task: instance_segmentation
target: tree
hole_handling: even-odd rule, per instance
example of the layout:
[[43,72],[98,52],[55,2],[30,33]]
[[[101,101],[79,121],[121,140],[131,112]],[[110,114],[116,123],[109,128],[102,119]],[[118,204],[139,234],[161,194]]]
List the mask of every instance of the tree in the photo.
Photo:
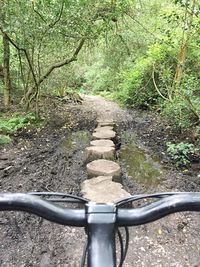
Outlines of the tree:
[[92,0],[70,1],[60,0],[58,1],[50,0],[26,2],[19,0],[11,3],[6,3],[6,9],[9,19],[8,23],[9,27],[5,28],[1,20],[0,27],[1,33],[7,38],[12,45],[18,52],[21,71],[21,80],[25,91],[23,99],[26,103],[27,109],[33,100],[36,100],[36,108],[38,111],[38,102],[41,86],[52,72],[56,69],[69,64],[77,60],[78,55],[82,49],[85,43],[92,43],[106,28],[110,29],[111,24],[116,20],[125,7],[124,1],[96,1]]
[[[2,33],[3,45],[3,59],[2,70],[2,74],[4,86],[3,90],[4,94],[4,103],[5,107],[8,107],[10,104],[10,99],[11,99],[10,95],[11,89],[10,70],[10,45],[9,40],[6,35]],[[2,19],[2,24],[4,24],[4,28],[6,25],[5,19],[6,21],[6,19],[4,11],[4,1],[1,1],[0,4],[0,15]]]
[[132,7],[125,10],[124,15],[115,22],[116,27],[115,31],[109,33],[106,37],[106,45],[103,38],[97,47],[91,52],[90,60],[85,69],[85,75],[88,85],[98,91],[110,91],[110,95],[128,105],[146,108],[155,108],[173,120],[181,128],[198,125],[200,121],[199,76],[199,62],[200,58],[199,47],[200,36],[199,25],[200,4],[199,0],[176,0],[172,1],[166,0],[155,0],[149,2],[145,0],[130,1]]

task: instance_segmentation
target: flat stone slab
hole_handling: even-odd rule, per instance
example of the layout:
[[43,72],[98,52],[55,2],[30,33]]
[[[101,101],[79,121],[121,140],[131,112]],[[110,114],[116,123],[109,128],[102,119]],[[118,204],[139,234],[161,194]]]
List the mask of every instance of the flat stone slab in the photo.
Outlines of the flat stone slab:
[[94,132],[103,131],[101,130],[105,131],[110,130],[112,131],[113,130],[113,126],[104,126],[100,127],[102,126],[96,126],[98,127],[94,129]]
[[90,145],[92,146],[96,146],[111,147],[115,147],[115,145],[113,141],[111,140],[101,139],[99,140],[94,140],[90,142]]
[[86,150],[87,159],[91,158],[94,159],[114,159],[115,157],[115,148],[110,146],[104,147],[106,146],[90,146],[92,147],[87,147]]
[[115,137],[116,136],[116,132],[115,132],[111,130],[97,130],[99,131],[95,132],[92,134],[93,138],[98,139],[111,139]]
[[85,198],[89,199],[91,201],[99,203],[112,203],[125,197],[131,196],[128,192],[123,189],[121,184],[112,181],[112,176],[98,176],[100,177],[93,178],[89,180],[85,180],[82,185],[81,187],[81,191],[84,197]]
[[114,181],[120,182],[121,180],[121,173],[119,164],[116,163],[112,161],[103,159],[99,159],[91,162],[86,165],[88,176],[90,178],[98,176],[112,176]]
[[115,124],[113,120],[97,120],[98,124],[99,127],[108,126],[114,126]]

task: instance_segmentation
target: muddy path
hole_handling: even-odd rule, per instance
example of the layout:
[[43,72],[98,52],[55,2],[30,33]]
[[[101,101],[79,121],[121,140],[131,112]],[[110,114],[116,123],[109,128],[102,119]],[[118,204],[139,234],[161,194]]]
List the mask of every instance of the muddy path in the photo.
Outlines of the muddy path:
[[[159,119],[151,115],[135,111],[122,110],[117,104],[99,97],[91,96],[84,98],[82,105],[65,104],[61,102],[56,102],[50,107],[51,113],[49,123],[44,128],[24,130],[18,133],[14,139],[14,144],[0,150],[0,190],[4,192],[49,191],[58,191],[80,195],[80,185],[87,177],[85,170],[85,157],[84,150],[88,145],[91,138],[91,134],[96,125],[96,117],[114,119],[117,125],[118,141],[118,159],[123,171],[123,184],[126,190],[133,194],[140,192],[173,191],[200,191],[200,185],[198,176],[199,170],[196,165],[194,170],[184,174],[176,170],[167,163],[164,153],[164,142],[168,138],[166,130],[162,132]],[[0,216],[0,237],[2,241],[0,249],[0,267],[20,266],[79,266],[80,259],[85,239],[84,229],[71,228],[57,225],[27,214],[8,212]],[[130,234],[130,245],[125,266],[136,266],[140,267],[153,266],[183,266],[194,267],[200,266],[200,248],[199,244],[200,236],[200,216],[195,213],[181,213],[173,215],[151,224],[131,229]],[[129,160],[134,152],[137,157],[136,163],[139,168],[137,181],[131,177],[136,175],[131,168]],[[149,175],[158,177],[147,182]],[[147,167],[141,170],[144,161]],[[141,176],[147,179],[142,181]]]

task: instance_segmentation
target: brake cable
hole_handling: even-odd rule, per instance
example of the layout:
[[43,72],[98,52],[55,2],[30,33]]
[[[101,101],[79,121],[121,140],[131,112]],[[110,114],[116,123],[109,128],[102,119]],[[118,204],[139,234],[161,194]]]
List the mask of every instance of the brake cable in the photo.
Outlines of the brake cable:
[[123,264],[125,260],[127,254],[129,243],[129,232],[128,227],[123,227],[125,231],[125,244],[124,246],[124,241],[122,237],[122,235],[120,231],[120,229],[118,229],[118,234],[120,245],[121,254],[120,257],[120,261],[118,267],[122,267]]
[[89,201],[86,199],[78,196],[67,194],[55,192],[30,192],[27,194],[38,196],[44,198],[46,198],[44,199],[51,202],[55,202],[72,203],[86,203]]
[[87,239],[84,245],[82,256],[81,255],[80,267],[84,267],[85,265],[86,258],[88,250],[88,239]]
[[151,194],[147,194],[137,195],[125,198],[117,202],[116,203],[116,207],[120,207],[121,206],[135,201],[144,199],[148,198],[152,198],[161,199],[169,196],[181,194],[185,194],[181,192],[172,192],[170,193],[161,193]]

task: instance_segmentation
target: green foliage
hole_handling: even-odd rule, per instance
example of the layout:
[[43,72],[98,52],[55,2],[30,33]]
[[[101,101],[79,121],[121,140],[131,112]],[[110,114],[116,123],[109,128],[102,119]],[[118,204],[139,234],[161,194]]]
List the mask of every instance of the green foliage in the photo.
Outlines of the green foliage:
[[[90,55],[89,60],[88,59],[83,73],[87,86],[96,93],[108,96],[118,100],[123,104],[127,106],[158,110],[172,122],[177,127],[181,128],[198,127],[200,120],[200,100],[199,89],[200,85],[199,72],[200,53],[198,48],[200,40],[199,27],[200,23],[199,16],[199,7],[197,3],[193,10],[193,1],[188,1],[187,6],[185,1],[164,1],[155,0],[150,3],[143,5],[141,1],[135,1],[128,13],[130,16],[125,17],[125,22],[118,21],[116,32],[107,35],[107,43],[103,47],[103,41],[100,42]],[[176,78],[177,72],[180,77],[180,80]],[[186,51],[182,50],[186,44]],[[179,73],[177,70],[179,66]]]
[[169,142],[167,142],[167,151],[170,156],[176,165],[177,167],[187,165],[190,163],[189,156],[197,151],[194,146],[193,144],[185,143],[181,142],[181,143],[176,144]]
[[190,113],[188,113],[188,111],[187,107],[181,97],[178,96],[170,102],[165,102],[161,105],[162,109],[162,114],[170,120],[174,120],[173,121],[177,127],[184,128],[185,128],[189,127],[191,123],[190,118]]
[[122,74],[122,82],[119,87],[121,87],[122,91],[120,89],[120,95],[119,93],[120,100],[124,101],[126,105],[132,106],[133,104],[137,106],[146,102],[148,99],[150,95],[150,91],[148,91],[148,96],[144,91],[145,88],[142,88],[144,83],[144,81],[143,77],[146,77],[150,69],[149,59],[143,58],[135,62],[134,68],[126,71]]
[[152,74],[154,71],[155,80],[162,86],[161,90],[163,95],[167,95],[165,81],[163,81],[164,74],[168,79],[168,84],[172,78],[170,71],[167,67],[166,64],[174,52],[170,47],[165,44],[154,43],[156,44],[151,45],[147,51],[146,56],[140,57],[134,62],[133,66],[122,73],[122,81],[119,87],[119,99],[127,105],[131,106],[142,107],[148,107],[153,106],[157,104],[159,99],[159,95],[154,86],[152,79]]
[[109,74],[110,74],[108,68],[101,68],[100,70],[98,65],[94,65],[92,69],[89,69],[85,75],[86,79],[89,81],[87,85],[88,86],[92,89],[92,91],[97,93],[105,90],[106,87],[106,90],[109,90],[110,84],[112,79]]
[[1,135],[0,133],[0,146],[3,145],[9,144],[13,141],[12,140],[9,136],[5,135]]
[[13,117],[10,119],[6,120],[0,119],[0,133],[6,134],[13,133],[19,129],[20,129],[26,126],[27,125],[31,125],[29,124],[38,122],[38,119],[32,114],[30,113],[24,116],[17,116]]
[[[60,88],[63,78],[68,88],[73,83],[77,86],[81,86],[80,81],[76,80],[70,68],[63,68],[63,71],[56,71],[60,68],[71,63],[76,61],[83,49],[82,48],[87,45],[92,47],[99,38],[106,38],[107,33],[114,30],[117,20],[122,17],[130,4],[130,0],[119,0],[114,2],[107,0],[95,0],[67,1],[61,0],[27,1],[19,0],[12,3],[8,1],[3,1],[0,5],[0,18],[1,32],[6,34],[11,41],[11,54],[10,52],[12,74],[13,80],[17,89],[24,93],[25,97],[22,97],[28,108],[30,101],[37,100],[37,93],[38,87],[46,91],[46,87],[55,88],[55,79]],[[46,82],[48,77],[54,73],[56,73],[50,83]],[[0,62],[4,52],[0,41]],[[21,99],[17,98],[18,102]]]
[[[84,46],[79,54],[73,59],[73,63],[54,69],[48,79],[44,79],[40,87],[41,95],[45,92],[59,96],[64,96],[70,90],[79,90],[80,92],[95,93],[119,100],[122,104],[132,107],[158,110],[173,122],[176,127],[187,128],[193,126],[198,127],[200,119],[200,97],[199,93],[200,83],[199,75],[200,71],[200,52],[199,48],[200,40],[200,15],[199,1],[169,0],[154,0],[150,1],[128,0],[111,1],[107,0],[89,0],[69,1],[57,0],[29,1],[20,0],[11,2],[3,1],[0,8],[0,24],[11,39],[21,50],[10,44],[11,70],[12,84],[15,89],[14,100],[19,101],[24,93],[27,99],[33,100],[37,94],[27,94],[34,86],[34,80],[29,63],[23,50],[26,50],[33,68],[36,80],[39,81],[51,67],[67,59],[71,59],[81,40],[85,40]],[[182,63],[180,59],[180,52],[184,42],[187,47],[185,51],[186,55]],[[182,67],[180,83],[176,83],[177,66]],[[0,61],[3,62],[3,52],[2,39],[0,35]],[[8,130],[15,127],[6,124],[3,128]],[[25,123],[18,120],[16,129]],[[0,83],[0,92],[3,88],[3,82]]]
[[198,116],[200,116],[200,96],[199,94],[200,80],[196,77],[194,72],[187,74],[184,75],[179,94],[170,101],[166,101],[161,104],[162,110],[162,114],[169,119],[174,122],[177,127],[181,128],[188,128],[192,126],[193,125],[198,124],[198,120],[199,120]]

